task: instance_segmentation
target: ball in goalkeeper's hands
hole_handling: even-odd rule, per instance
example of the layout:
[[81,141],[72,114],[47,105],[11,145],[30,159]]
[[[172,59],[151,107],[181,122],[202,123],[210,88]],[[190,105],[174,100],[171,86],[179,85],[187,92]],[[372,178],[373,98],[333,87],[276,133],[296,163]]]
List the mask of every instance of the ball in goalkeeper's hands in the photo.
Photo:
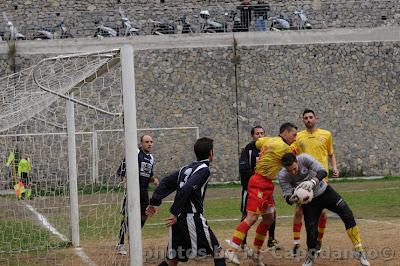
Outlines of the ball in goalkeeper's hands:
[[313,197],[313,191],[311,190],[307,190],[303,188],[299,187],[297,187],[294,192],[294,195],[296,195],[298,199],[298,204],[306,204],[310,203]]

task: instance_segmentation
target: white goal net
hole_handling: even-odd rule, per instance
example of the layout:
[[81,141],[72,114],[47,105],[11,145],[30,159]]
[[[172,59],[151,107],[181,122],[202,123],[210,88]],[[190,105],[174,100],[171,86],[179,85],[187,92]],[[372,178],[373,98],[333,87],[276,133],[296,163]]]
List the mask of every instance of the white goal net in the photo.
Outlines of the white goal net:
[[[129,264],[130,256],[117,256],[116,247],[121,218],[119,211],[124,189],[116,173],[118,167],[125,155],[125,139],[122,89],[120,55],[119,50],[100,53],[60,56],[52,58],[44,58],[32,67],[0,79],[0,195],[0,265],[98,265]],[[165,175],[193,156],[191,150],[187,150],[198,137],[198,127],[180,127],[178,128],[152,128],[138,129],[137,135],[150,134],[154,141],[153,153],[156,159],[155,174],[159,177]],[[77,223],[80,249],[73,247],[73,212],[70,174],[69,141],[66,105],[71,101],[74,106],[74,131],[76,159],[77,195],[79,217]],[[25,181],[22,189],[19,180]]]

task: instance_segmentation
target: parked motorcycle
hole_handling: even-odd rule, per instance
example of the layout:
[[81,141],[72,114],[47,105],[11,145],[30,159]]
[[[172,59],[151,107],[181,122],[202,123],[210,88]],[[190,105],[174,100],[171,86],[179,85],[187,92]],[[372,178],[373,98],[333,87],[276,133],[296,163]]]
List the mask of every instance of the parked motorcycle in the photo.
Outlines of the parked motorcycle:
[[139,30],[138,28],[133,26],[129,19],[125,14],[121,7],[119,9],[120,16],[121,14],[121,19],[123,27],[123,32],[120,32],[119,36],[134,36],[139,35]]
[[194,29],[191,26],[187,19],[187,17],[188,16],[184,15],[177,20],[177,24],[176,29],[177,29],[177,33],[186,34],[191,33],[195,33]]
[[290,30],[291,28],[291,19],[282,15],[278,16],[280,17],[271,17],[267,20],[270,20],[270,29],[271,31],[275,31]]
[[[287,17],[288,16],[281,15],[278,17],[272,17],[268,20],[271,20],[271,25],[270,29],[273,31],[290,30],[311,29],[312,27],[310,22],[303,10],[299,10],[301,11],[294,11],[292,15]],[[297,22],[295,26],[293,22],[293,21]]]
[[175,34],[175,26],[173,23],[169,22],[165,22],[157,21],[150,19],[150,23],[152,24],[151,34],[154,35],[174,34]]
[[13,24],[8,18],[6,14],[4,13],[3,12],[3,17],[6,22],[8,28],[9,34],[9,40],[24,40],[26,39],[24,35],[18,31],[16,27]]
[[37,35],[33,39],[40,40],[53,39],[58,38],[62,39],[69,38],[73,38],[73,35],[69,32],[68,28],[64,25],[64,20],[53,28],[51,29],[45,29],[37,31]]
[[108,37],[117,37],[118,34],[116,30],[110,27],[104,26],[103,22],[99,21],[95,21],[96,28],[96,32],[94,36],[95,37],[101,38]]
[[[200,16],[204,21],[201,26],[201,32],[204,33],[217,33],[226,32],[227,30],[227,25],[225,22],[224,24],[217,22],[210,18],[210,14],[208,10],[203,10],[200,12]],[[224,14],[227,15],[227,13]]]
[[311,24],[309,20],[305,14],[303,10],[299,10],[301,11],[294,11],[294,13],[292,13],[300,19],[300,21],[298,29],[312,29],[312,28]]

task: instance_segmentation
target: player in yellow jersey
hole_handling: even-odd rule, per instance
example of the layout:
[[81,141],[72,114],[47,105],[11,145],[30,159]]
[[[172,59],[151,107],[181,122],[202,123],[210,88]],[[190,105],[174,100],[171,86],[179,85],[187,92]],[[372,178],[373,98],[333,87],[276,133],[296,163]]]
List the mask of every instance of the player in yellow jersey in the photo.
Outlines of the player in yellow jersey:
[[[339,173],[333,147],[333,140],[331,132],[317,127],[318,118],[313,110],[309,109],[305,109],[303,112],[303,122],[306,128],[305,130],[298,132],[295,142],[291,146],[295,149],[297,154],[306,153],[317,159],[324,167],[329,174],[328,160],[330,161],[332,168],[334,178],[338,177]],[[293,224],[293,235],[294,239],[293,256],[298,256],[300,251],[300,235],[302,224],[303,214],[303,210],[301,206],[296,206]],[[327,214],[326,210],[323,210],[319,219],[318,230],[319,231],[316,247],[319,253],[321,247],[321,243],[327,220]],[[328,180],[326,177],[325,179],[326,183]]]
[[274,189],[274,185],[272,181],[279,172],[281,168],[281,159],[284,154],[292,150],[290,145],[296,140],[297,128],[294,124],[288,123],[284,123],[280,128],[280,132],[279,136],[273,137],[263,137],[252,143],[260,150],[259,158],[256,163],[255,172],[251,177],[248,186],[248,197],[246,206],[247,214],[246,218],[237,226],[231,239],[226,241],[232,249],[226,251],[226,256],[233,264],[240,264],[239,260],[235,251],[239,249],[245,236],[252,225],[256,222],[261,214],[262,220],[259,224],[256,230],[256,235],[254,241],[254,254],[253,258],[258,266],[265,266],[260,255],[261,248],[263,244],[268,230],[274,219],[275,204],[272,197]]

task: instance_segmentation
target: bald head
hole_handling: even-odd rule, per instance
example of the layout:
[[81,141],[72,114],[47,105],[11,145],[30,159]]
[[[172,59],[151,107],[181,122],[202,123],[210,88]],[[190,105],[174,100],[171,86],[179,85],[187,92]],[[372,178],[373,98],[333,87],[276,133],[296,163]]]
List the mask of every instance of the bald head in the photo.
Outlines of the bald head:
[[140,146],[145,153],[150,153],[153,146],[153,141],[151,136],[149,135],[143,135],[140,139]]

